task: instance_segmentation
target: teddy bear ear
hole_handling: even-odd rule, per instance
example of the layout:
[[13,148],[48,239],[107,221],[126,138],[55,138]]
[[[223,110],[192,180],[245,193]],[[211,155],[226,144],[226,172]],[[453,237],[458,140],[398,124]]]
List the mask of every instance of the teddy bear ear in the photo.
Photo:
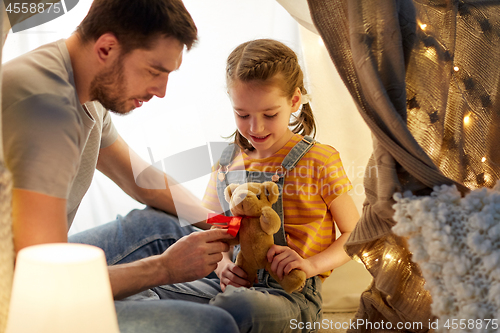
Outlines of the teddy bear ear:
[[224,191],[224,194],[225,200],[229,203],[231,199],[232,195],[233,194],[235,189],[240,185],[238,184],[230,184],[229,187],[228,185]]
[[266,194],[270,203],[273,204],[278,201],[279,195],[279,188],[277,184],[273,182],[264,182],[263,185],[265,194]]

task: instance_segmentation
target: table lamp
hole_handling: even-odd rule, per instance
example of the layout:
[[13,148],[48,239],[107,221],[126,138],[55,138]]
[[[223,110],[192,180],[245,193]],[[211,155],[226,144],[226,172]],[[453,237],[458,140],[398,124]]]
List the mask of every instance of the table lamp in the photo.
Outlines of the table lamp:
[[14,280],[6,333],[119,333],[118,325],[104,253],[101,249],[90,245],[63,243],[56,243],[31,246],[23,249],[18,253],[14,275]]

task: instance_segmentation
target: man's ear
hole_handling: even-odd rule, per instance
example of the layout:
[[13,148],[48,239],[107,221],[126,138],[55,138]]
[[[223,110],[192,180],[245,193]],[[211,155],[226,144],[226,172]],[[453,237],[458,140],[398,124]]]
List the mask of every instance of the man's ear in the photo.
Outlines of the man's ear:
[[272,204],[273,204],[278,201],[279,193],[279,188],[277,184],[273,182],[263,182],[262,184],[264,191],[265,195],[268,197],[268,201]]
[[93,48],[94,53],[97,59],[101,64],[112,63],[118,58],[121,52],[120,45],[115,35],[111,33],[105,33],[98,38],[95,42]]
[[234,193],[234,190],[240,185],[238,184],[230,184],[229,187],[228,185],[224,191],[224,194],[225,200],[229,203],[233,193]]

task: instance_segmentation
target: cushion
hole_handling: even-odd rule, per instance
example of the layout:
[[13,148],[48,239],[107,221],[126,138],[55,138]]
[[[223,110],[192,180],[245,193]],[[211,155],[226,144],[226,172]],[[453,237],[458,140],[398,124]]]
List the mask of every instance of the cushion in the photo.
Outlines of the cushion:
[[500,182],[492,189],[483,188],[472,191],[463,198],[455,186],[443,185],[435,188],[430,196],[416,197],[410,193],[403,195],[395,194],[395,212],[394,219],[398,222],[392,229],[397,234],[408,238],[409,249],[413,254],[413,260],[420,265],[426,281],[425,287],[430,291],[433,299],[432,308],[433,314],[439,317],[440,322],[453,324],[453,320],[464,319],[471,328],[481,329],[476,325],[486,325],[486,321],[500,317]]

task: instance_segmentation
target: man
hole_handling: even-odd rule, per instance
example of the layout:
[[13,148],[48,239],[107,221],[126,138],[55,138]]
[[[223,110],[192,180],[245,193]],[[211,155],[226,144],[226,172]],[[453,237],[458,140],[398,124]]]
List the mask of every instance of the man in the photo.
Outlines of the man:
[[[174,201],[168,185],[160,190],[150,190],[156,186],[137,186],[159,178],[168,183],[166,175],[149,169],[135,181],[132,164],[143,163],[118,134],[106,109],[125,115],[155,96],[164,97],[169,74],[180,67],[184,46],[189,50],[197,39],[197,30],[191,17],[180,0],[95,0],[85,19],[70,38],[43,46],[5,64],[3,75],[3,142],[7,167],[12,171],[14,185],[12,207],[15,252],[27,246],[44,243],[68,241],[67,233],[82,198],[90,184],[95,168],[103,172],[132,197],[151,207],[142,212],[134,212],[125,218],[90,233],[105,250],[108,264],[121,264],[108,267],[114,299],[121,299],[155,286],[198,279],[212,272],[229,246],[220,240],[229,237],[223,229],[192,233],[193,227],[181,228],[175,218],[158,210],[176,215],[180,209],[189,214],[185,216],[191,223],[204,221],[207,211],[191,201],[188,195]],[[227,313],[219,309],[190,303],[169,301],[147,302],[116,302],[121,332],[210,331],[236,331],[235,323]],[[199,322],[191,320],[194,312]],[[91,243],[87,234],[83,239]]]

